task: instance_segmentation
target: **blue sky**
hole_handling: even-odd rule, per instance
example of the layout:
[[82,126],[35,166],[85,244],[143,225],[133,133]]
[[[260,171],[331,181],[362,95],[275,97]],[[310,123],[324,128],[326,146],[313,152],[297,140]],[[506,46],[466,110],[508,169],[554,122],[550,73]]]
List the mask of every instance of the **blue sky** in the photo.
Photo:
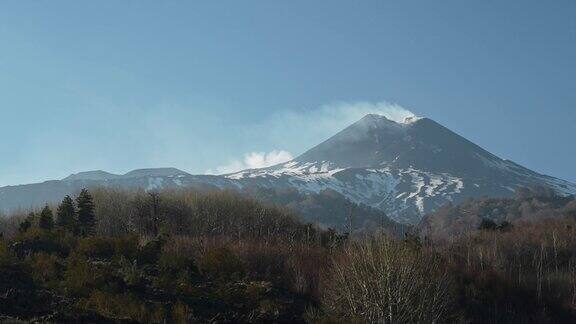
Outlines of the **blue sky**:
[[115,1],[8,1],[0,3],[0,185],[18,184],[61,178],[73,172],[97,169],[123,173],[135,168],[173,166],[194,173],[216,172],[246,166],[265,164],[297,155],[326,138],[367,111],[391,110],[389,103],[404,107],[421,116],[432,118],[492,152],[541,172],[576,182],[576,144],[576,2],[571,0],[541,1]]

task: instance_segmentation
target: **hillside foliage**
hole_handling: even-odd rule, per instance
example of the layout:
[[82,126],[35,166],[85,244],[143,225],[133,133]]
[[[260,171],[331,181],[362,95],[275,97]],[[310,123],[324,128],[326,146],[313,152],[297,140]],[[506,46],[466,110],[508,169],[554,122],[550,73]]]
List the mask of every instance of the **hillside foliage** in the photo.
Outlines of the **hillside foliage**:
[[[91,202],[83,202],[92,212],[79,217],[78,198],[66,197],[60,206],[46,206],[41,210],[18,213],[2,220],[0,246],[0,319],[7,321],[70,322],[150,322],[154,323],[219,322],[249,323],[264,322],[357,323],[570,323],[576,321],[576,221],[569,212],[555,213],[540,221],[503,223],[503,219],[489,218],[481,214],[476,228],[451,240],[437,240],[408,233],[401,238],[378,231],[357,233],[351,236],[301,220],[292,210],[267,204],[229,191],[200,192],[188,190],[155,192],[92,189],[81,194]],[[535,210],[565,210],[572,200],[537,203],[531,198]],[[55,210],[52,226],[40,225],[41,214],[49,215],[48,210]],[[505,206],[512,203],[505,199],[499,203]]]
[[549,189],[540,187],[534,188],[518,188],[514,198],[470,198],[457,205],[447,204],[435,212],[426,215],[419,226],[424,235],[437,239],[453,238],[477,230],[484,222],[491,221],[496,225],[505,224],[514,224],[541,221],[545,219],[570,218],[576,218],[576,199],[572,196],[559,196]]

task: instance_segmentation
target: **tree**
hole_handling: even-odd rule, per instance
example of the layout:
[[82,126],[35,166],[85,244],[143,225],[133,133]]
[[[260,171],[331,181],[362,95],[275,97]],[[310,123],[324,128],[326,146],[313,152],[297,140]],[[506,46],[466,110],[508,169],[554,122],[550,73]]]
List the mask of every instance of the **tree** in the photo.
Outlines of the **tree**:
[[152,214],[151,221],[150,227],[151,226],[153,236],[155,237],[157,236],[159,232],[160,222],[159,208],[160,204],[160,196],[158,192],[149,192],[148,194],[150,198],[151,210]]
[[19,228],[19,232],[24,233],[32,226],[31,222],[27,219],[20,223]]
[[483,218],[479,226],[479,229],[482,230],[496,230],[497,228],[497,224],[493,221],[489,219],[485,218]]
[[64,228],[70,232],[74,232],[77,227],[76,212],[75,208],[74,203],[71,197],[67,195],[62,201],[58,208],[57,213],[57,225]]
[[43,229],[48,230],[52,229],[54,227],[54,223],[53,214],[52,210],[46,205],[41,212],[39,220],[39,227]]
[[328,314],[341,318],[346,322],[385,323],[442,323],[455,322],[455,311],[457,300],[456,284],[443,260],[436,254],[424,249],[415,249],[403,243],[384,237],[377,237],[362,241],[352,241],[344,249],[343,253],[331,263],[321,293],[321,301]]
[[77,212],[78,218],[78,222],[80,235],[85,236],[93,235],[95,232],[95,206],[92,197],[86,189],[82,189],[79,195],[76,200],[78,210]]
[[30,227],[31,229],[35,216],[35,215],[32,211],[28,216],[19,226],[19,231],[22,233],[26,232]]
[[511,223],[507,221],[503,221],[503,222],[499,224],[497,228],[501,231],[506,232],[510,231],[513,227],[512,223]]

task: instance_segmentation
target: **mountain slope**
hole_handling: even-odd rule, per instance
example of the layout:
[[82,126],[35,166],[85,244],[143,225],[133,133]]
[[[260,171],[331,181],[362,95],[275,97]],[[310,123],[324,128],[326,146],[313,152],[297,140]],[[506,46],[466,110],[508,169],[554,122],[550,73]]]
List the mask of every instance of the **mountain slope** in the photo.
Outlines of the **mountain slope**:
[[539,174],[512,162],[501,159],[428,118],[414,118],[399,124],[378,115],[368,115],[359,121],[322,143],[289,162],[269,168],[245,171],[225,176],[244,184],[271,186],[293,186],[304,192],[317,192],[327,187],[341,193],[353,201],[384,210],[394,219],[402,222],[415,223],[425,214],[449,202],[458,202],[468,197],[492,196],[497,197],[511,196],[517,187],[545,186],[563,195],[576,193],[576,185],[565,181]]
[[379,209],[395,220],[404,223],[416,223],[426,214],[449,202],[457,203],[469,197],[511,197],[517,187],[543,186],[563,195],[576,194],[576,185],[559,179],[539,174],[512,162],[501,159],[430,119],[424,118],[411,118],[402,123],[395,122],[379,115],[368,115],[355,123],[291,161],[267,168],[247,170],[221,176],[191,175],[176,169],[150,169],[136,170],[123,175],[115,175],[99,171],[76,174],[61,181],[53,181],[37,184],[0,188],[0,210],[12,210],[60,200],[63,195],[73,193],[83,187],[101,186],[155,190],[163,188],[187,187],[204,188],[230,188],[248,191],[252,188],[295,188],[301,193],[319,193],[327,189],[337,192],[353,202]]

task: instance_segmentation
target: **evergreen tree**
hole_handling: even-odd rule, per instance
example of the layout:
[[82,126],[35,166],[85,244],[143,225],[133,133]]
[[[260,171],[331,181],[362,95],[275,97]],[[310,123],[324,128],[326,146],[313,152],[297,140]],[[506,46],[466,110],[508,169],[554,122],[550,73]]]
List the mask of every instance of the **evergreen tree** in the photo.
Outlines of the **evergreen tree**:
[[482,230],[496,230],[497,228],[497,224],[493,221],[489,219],[485,218],[483,218],[479,226],[479,229]]
[[34,221],[35,215],[32,211],[25,220],[21,223],[19,227],[19,231],[22,233],[26,232],[28,229],[32,227]]
[[62,201],[58,208],[57,213],[57,225],[64,228],[70,232],[74,232],[77,227],[76,212],[74,202],[70,196],[66,196]]
[[82,190],[76,200],[77,204],[78,212],[77,211],[78,219],[79,231],[82,236],[94,235],[95,231],[95,208],[92,197],[86,189],[82,189]]
[[19,232],[24,233],[32,226],[31,222],[27,219],[20,223],[19,228]]
[[512,223],[511,223],[507,221],[504,221],[497,226],[498,230],[505,232],[506,232],[510,231],[513,227]]
[[39,227],[43,229],[49,230],[53,228],[54,226],[54,222],[52,210],[46,205],[41,212],[39,220]]

